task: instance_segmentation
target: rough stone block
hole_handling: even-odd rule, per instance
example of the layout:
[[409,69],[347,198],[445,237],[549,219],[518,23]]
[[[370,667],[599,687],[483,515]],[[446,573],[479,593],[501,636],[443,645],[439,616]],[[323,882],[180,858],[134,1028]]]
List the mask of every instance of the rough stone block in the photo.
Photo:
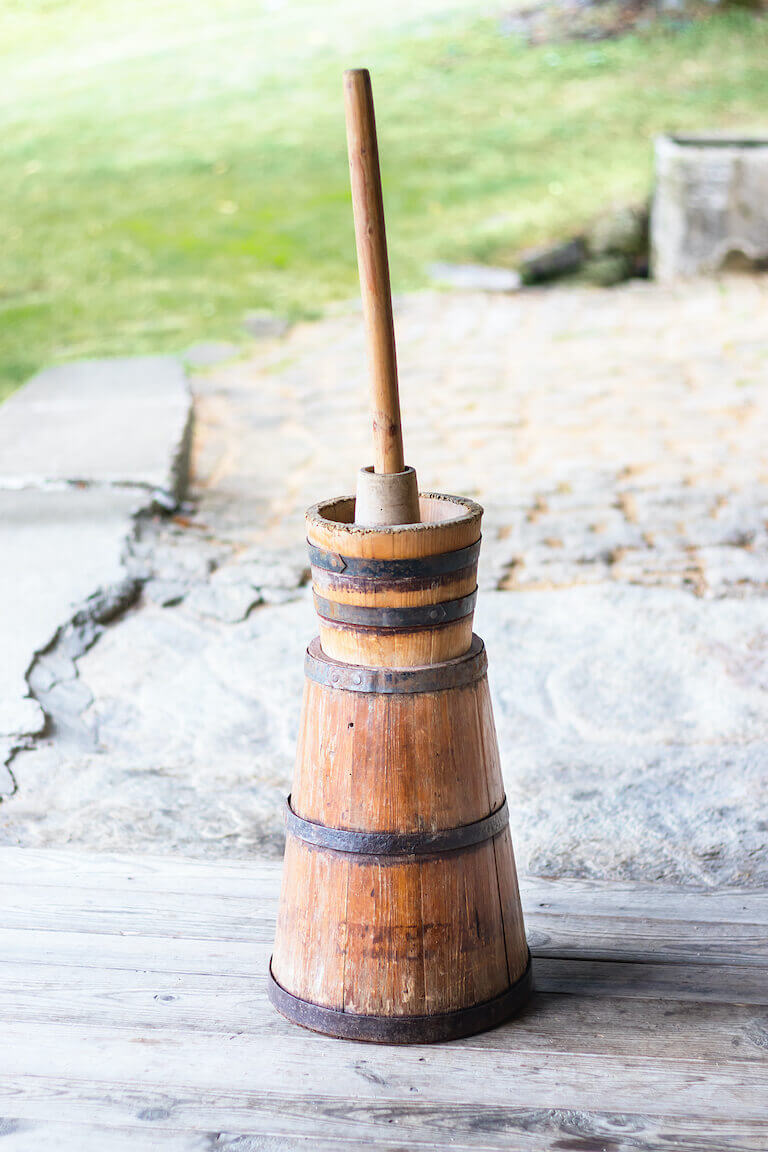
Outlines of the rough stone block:
[[0,411],[0,488],[13,489],[59,483],[120,484],[156,489],[180,498],[186,486],[192,403],[182,363],[172,357],[146,357],[85,361],[56,366],[42,371],[5,402]]
[[602,213],[594,222],[588,230],[585,238],[589,257],[594,259],[618,255],[634,258],[642,257],[647,251],[649,218],[647,206],[624,205]]
[[656,141],[656,184],[651,225],[652,269],[656,279],[664,281],[710,273],[745,260],[757,265],[768,264],[768,139],[721,137],[663,136]]
[[578,271],[584,262],[586,255],[586,246],[582,239],[578,238],[553,246],[529,251],[523,254],[519,266],[519,272],[523,284],[528,285],[544,283]]
[[514,270],[501,267],[473,264],[454,264],[443,262],[430,264],[428,271],[430,277],[438,283],[452,288],[471,291],[502,292],[515,292],[521,287],[520,275]]

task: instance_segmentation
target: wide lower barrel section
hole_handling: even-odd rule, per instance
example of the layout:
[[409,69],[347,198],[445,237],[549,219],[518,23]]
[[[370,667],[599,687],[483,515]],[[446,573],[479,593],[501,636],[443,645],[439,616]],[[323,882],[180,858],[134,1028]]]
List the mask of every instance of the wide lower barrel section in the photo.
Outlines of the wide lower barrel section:
[[482,508],[469,499],[428,493],[420,497],[421,524],[368,528],[354,524],[354,498],[319,503],[306,514],[313,591],[323,652],[334,658],[361,665],[394,668],[442,662],[465,654],[471,643]]
[[302,726],[293,790],[286,807],[287,838],[282,889],[269,992],[277,1009],[300,1024],[338,1036],[390,1043],[428,1042],[462,1036],[496,1025],[519,1008],[530,992],[530,970],[486,674],[485,650],[478,637],[470,637],[469,651],[449,661],[399,669],[351,664],[331,659],[316,640],[308,649]]

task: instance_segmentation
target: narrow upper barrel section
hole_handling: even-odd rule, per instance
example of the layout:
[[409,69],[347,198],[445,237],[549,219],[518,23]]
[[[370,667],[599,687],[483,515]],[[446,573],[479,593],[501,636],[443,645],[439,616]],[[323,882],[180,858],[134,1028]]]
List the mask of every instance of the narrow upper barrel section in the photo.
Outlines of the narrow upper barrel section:
[[306,518],[313,586],[322,650],[333,659],[363,666],[401,668],[433,664],[463,656],[471,647],[482,507],[467,498],[429,493],[420,496],[420,522],[406,525],[366,527],[354,523],[355,501],[350,497],[322,502],[309,510]]

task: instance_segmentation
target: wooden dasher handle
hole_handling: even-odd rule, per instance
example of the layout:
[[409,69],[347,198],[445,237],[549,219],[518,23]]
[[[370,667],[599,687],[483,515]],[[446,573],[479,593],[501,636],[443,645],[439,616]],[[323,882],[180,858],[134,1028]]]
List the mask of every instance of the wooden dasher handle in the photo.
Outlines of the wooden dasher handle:
[[404,464],[395,343],[380,170],[371,82],[368,69],[355,69],[344,72],[344,92],[348,149],[359,274],[366,329],[372,394],[374,454],[374,469],[377,474],[403,472]]

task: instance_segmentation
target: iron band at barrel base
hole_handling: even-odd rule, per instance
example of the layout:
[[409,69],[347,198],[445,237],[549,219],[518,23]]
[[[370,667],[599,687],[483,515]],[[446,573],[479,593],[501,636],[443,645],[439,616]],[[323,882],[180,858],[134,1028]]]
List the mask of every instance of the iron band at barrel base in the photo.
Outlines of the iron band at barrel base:
[[319,616],[328,622],[378,629],[413,629],[435,627],[464,618],[473,612],[477,596],[477,589],[466,596],[437,603],[404,607],[373,607],[344,603],[327,599],[314,593],[315,608]]
[[524,1007],[533,990],[532,964],[529,952],[527,965],[523,975],[503,993],[491,1000],[456,1011],[431,1015],[407,1016],[380,1016],[349,1013],[329,1008],[297,997],[285,990],[275,979],[270,961],[268,980],[268,998],[279,1013],[300,1026],[339,1038],[377,1043],[400,1044],[416,1044],[445,1042],[485,1031],[500,1025]]
[[335,828],[303,819],[293,811],[290,794],[285,801],[284,811],[286,832],[316,847],[364,856],[389,857],[439,855],[472,847],[493,838],[507,827],[509,820],[506,797],[498,809],[486,817],[473,823],[434,831],[397,832],[379,831],[356,831]]
[[315,638],[308,647],[305,659],[305,676],[314,682],[341,690],[376,694],[425,693],[467,686],[482,678],[487,670],[487,657],[482,639],[473,633],[471,648],[467,653],[457,658],[436,664],[397,669],[349,664],[333,659],[323,652],[319,638]]

